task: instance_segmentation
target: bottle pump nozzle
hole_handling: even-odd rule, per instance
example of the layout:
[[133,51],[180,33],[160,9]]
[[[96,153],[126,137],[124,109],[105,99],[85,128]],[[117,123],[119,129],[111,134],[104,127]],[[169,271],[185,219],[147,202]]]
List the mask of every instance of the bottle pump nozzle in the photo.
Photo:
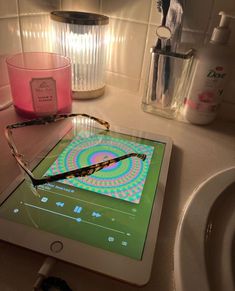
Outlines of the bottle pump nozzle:
[[235,19],[235,16],[224,13],[226,12],[221,11],[219,14],[221,17],[219,26],[215,28],[214,29],[211,39],[211,42],[222,44],[226,44],[228,42],[230,35],[231,32],[229,27],[230,21],[231,19]]

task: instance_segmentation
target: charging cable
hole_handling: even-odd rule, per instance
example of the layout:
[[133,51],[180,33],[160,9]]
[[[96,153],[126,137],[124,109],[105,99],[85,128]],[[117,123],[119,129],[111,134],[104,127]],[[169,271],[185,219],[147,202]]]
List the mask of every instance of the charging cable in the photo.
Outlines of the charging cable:
[[44,262],[40,269],[39,269],[37,278],[33,287],[33,290],[35,291],[39,291],[41,287],[42,281],[46,278],[53,267],[55,265],[56,261],[55,259],[51,257],[47,257]]
[[68,285],[65,280],[55,277],[48,277],[49,274],[51,270],[54,266],[57,260],[51,257],[47,257],[44,262],[40,269],[39,269],[37,278],[33,287],[33,290],[36,291],[72,291],[72,290]]

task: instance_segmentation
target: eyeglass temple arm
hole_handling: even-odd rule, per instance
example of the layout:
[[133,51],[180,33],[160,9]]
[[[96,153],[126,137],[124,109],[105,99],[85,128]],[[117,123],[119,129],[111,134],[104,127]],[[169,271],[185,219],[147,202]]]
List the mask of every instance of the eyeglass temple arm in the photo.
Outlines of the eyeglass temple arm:
[[39,118],[13,124],[6,127],[8,129],[13,129],[30,126],[35,125],[44,125],[50,123],[56,122],[60,120],[63,120],[67,118],[81,116],[86,117],[97,122],[98,123],[106,127],[106,129],[109,129],[110,128],[110,124],[108,122],[90,115],[82,113],[73,113],[69,114],[62,114],[47,116]]
[[16,156],[20,156],[20,154],[19,154],[14,142],[12,131],[12,129],[10,125],[8,125],[5,129],[5,136],[9,146],[13,155]]
[[107,167],[120,161],[132,157],[136,157],[142,159],[144,162],[146,158],[146,154],[134,153],[130,153],[125,155],[112,159],[102,162],[89,166],[74,170],[71,171],[66,173],[62,173],[52,176],[48,176],[40,179],[32,178],[32,182],[34,186],[36,186],[44,184],[51,182],[53,182],[64,179],[69,179],[77,177],[82,177],[91,175],[95,172],[102,170],[102,169]]
[[16,147],[14,142],[12,130],[18,128],[30,126],[35,125],[43,125],[65,119],[71,117],[83,116],[95,121],[102,125],[106,127],[107,130],[109,130],[110,126],[111,125],[107,122],[103,120],[87,114],[81,113],[74,113],[70,114],[62,114],[47,116],[41,118],[29,120],[28,121],[16,123],[11,125],[7,125],[5,129],[5,134],[8,144],[11,149],[12,154],[19,157],[21,156],[18,151]]

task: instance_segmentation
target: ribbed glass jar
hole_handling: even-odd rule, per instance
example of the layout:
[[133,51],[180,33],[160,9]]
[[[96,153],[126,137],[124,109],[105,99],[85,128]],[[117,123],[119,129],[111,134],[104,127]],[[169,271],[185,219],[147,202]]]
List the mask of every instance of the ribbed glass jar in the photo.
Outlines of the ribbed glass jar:
[[52,27],[52,35],[53,51],[68,57],[71,59],[72,67],[72,81],[73,99],[79,99],[94,98],[103,95],[105,87],[104,78],[105,71],[106,51],[107,42],[106,40],[107,24],[109,23],[109,19],[107,16],[91,13],[72,11],[51,11]]

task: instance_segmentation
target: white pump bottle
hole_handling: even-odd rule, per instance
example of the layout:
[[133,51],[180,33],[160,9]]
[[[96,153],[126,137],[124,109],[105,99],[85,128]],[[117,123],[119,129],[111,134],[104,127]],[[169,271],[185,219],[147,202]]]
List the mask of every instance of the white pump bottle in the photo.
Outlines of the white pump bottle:
[[219,26],[215,28],[211,37],[210,42],[197,52],[195,58],[196,63],[195,68],[189,88],[188,97],[186,100],[184,110],[184,115],[187,120],[192,123],[201,125],[211,123],[215,118],[222,99],[223,91],[227,81],[231,62],[232,62],[232,52],[227,44],[229,39],[230,33],[229,24],[231,18],[235,18],[235,16],[229,15],[223,12],[220,12],[221,20]]

